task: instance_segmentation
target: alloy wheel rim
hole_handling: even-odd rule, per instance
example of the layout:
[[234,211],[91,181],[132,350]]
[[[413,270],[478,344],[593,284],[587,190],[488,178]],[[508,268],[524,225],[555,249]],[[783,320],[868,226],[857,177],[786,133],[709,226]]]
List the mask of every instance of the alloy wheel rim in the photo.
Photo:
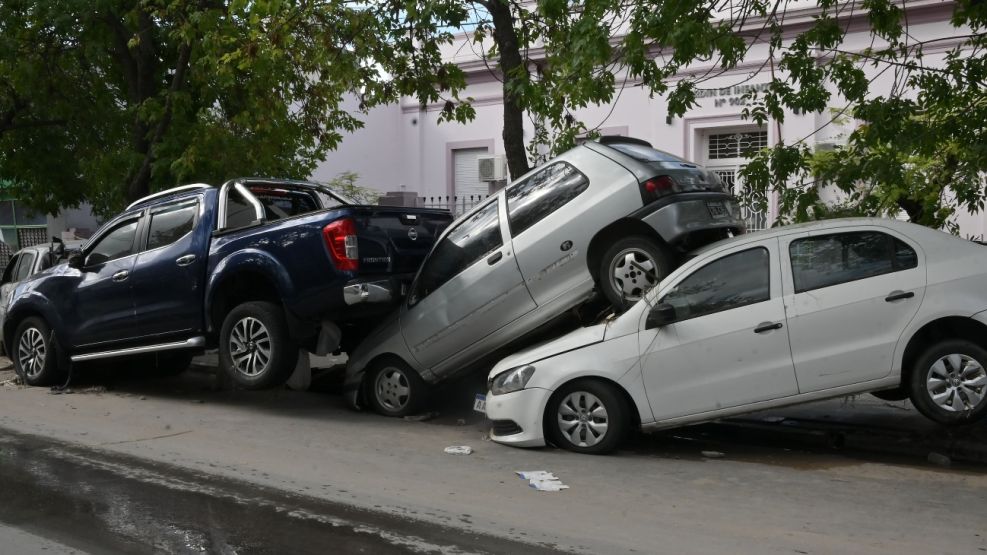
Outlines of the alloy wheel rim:
[[44,338],[41,332],[36,328],[30,327],[21,336],[18,347],[18,360],[26,378],[34,379],[44,371],[47,350]]
[[397,368],[389,367],[383,370],[377,377],[374,388],[376,397],[381,406],[388,410],[396,411],[400,410],[406,406],[410,398],[410,385],[404,372]]
[[949,412],[962,412],[975,410],[983,402],[987,387],[987,373],[977,360],[965,354],[953,353],[941,357],[930,366],[927,375],[927,390],[932,401],[941,408]]
[[609,423],[608,413],[605,406],[599,398],[589,392],[577,391],[566,396],[560,404],[557,413],[557,418],[559,429],[564,437],[575,446],[584,447],[590,447],[594,446],[604,439],[608,431]]
[[628,301],[638,301],[646,291],[657,284],[657,265],[650,255],[642,250],[632,248],[621,251],[612,261],[610,265],[610,273],[613,289]]
[[272,343],[270,333],[261,321],[253,317],[244,317],[233,326],[229,341],[229,349],[234,367],[237,372],[249,377],[255,377],[265,372],[271,364]]

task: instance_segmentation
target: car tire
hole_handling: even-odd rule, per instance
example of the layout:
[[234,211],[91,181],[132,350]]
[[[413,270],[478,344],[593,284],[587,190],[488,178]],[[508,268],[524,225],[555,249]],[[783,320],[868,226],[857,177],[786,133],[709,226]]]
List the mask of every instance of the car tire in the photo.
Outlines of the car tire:
[[29,317],[19,324],[14,334],[11,355],[16,371],[29,386],[46,386],[58,384],[64,377],[65,361],[50,328],[44,320],[38,317]]
[[171,377],[180,375],[188,369],[194,357],[194,353],[190,351],[174,351],[158,353],[151,360],[158,376]]
[[588,454],[605,454],[613,452],[621,445],[630,428],[630,408],[617,388],[610,384],[595,380],[580,380],[567,384],[555,392],[547,405],[544,420],[548,439],[556,446],[579,453]]
[[414,414],[426,405],[430,391],[429,386],[414,369],[402,361],[395,359],[387,359],[374,363],[365,377],[366,397],[371,407],[379,414],[392,417],[401,417]]
[[912,402],[921,413],[935,422],[946,425],[956,425],[973,423],[982,418],[987,410],[987,350],[969,341],[963,340],[946,340],[933,345],[918,358],[909,376],[910,395]]
[[280,306],[270,302],[252,301],[237,305],[226,317],[220,332],[219,349],[221,367],[237,386],[252,390],[266,389],[285,384],[296,366],[300,349],[291,339],[285,314]]
[[656,285],[673,270],[672,262],[673,258],[667,247],[652,239],[645,236],[632,236],[616,240],[603,254],[597,276],[597,281],[604,294],[614,308],[619,312],[624,311],[640,299],[647,290]]
[[871,392],[871,395],[881,400],[894,402],[906,400],[910,397],[910,393],[908,389],[903,387],[893,389]]

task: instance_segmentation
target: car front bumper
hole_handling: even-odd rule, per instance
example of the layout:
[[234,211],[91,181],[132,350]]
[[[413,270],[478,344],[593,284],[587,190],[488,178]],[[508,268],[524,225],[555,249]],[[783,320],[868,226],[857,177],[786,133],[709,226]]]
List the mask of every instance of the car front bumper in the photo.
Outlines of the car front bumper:
[[500,395],[494,395],[488,392],[486,399],[486,414],[495,424],[490,433],[491,440],[505,444],[520,447],[537,447],[546,445],[543,429],[543,415],[552,391],[540,388],[531,388]]

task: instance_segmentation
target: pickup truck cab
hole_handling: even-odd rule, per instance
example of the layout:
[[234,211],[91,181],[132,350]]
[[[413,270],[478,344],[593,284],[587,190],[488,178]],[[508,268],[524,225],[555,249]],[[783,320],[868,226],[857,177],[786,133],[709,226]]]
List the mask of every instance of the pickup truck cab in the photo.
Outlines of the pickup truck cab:
[[29,385],[55,383],[71,363],[153,353],[157,366],[180,372],[198,350],[217,346],[222,368],[242,387],[256,389],[283,384],[295,366],[300,348],[323,355],[345,346],[344,341],[356,341],[368,324],[392,308],[435,240],[452,219],[448,211],[355,205],[320,184],[286,180],[236,179],[218,188],[202,184],[183,186],[140,199],[106,224],[67,262],[23,282],[14,293],[2,331],[16,368]]

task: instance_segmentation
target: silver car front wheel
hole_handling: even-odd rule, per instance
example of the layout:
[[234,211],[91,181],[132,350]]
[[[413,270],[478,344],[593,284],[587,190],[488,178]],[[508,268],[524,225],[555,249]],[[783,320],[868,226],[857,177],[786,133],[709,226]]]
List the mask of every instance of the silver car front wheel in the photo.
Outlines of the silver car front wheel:
[[591,447],[602,441],[608,432],[609,424],[608,412],[603,404],[597,397],[590,393],[582,391],[577,391],[566,396],[560,404],[557,413],[558,424],[563,436],[574,445],[581,447]]
[[629,430],[631,422],[631,408],[626,401],[624,393],[612,382],[595,379],[580,379],[565,385],[555,392],[546,407],[545,417],[547,440],[559,447],[580,453],[593,454],[603,454],[611,452],[618,447]]

